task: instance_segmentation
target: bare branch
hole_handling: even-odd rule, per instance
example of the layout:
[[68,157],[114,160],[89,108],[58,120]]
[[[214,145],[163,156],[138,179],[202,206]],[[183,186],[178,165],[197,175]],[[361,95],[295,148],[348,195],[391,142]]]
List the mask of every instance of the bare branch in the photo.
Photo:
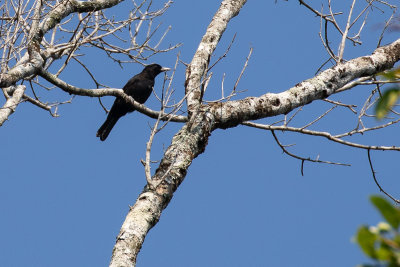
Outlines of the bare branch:
[[336,105],[332,107],[324,113],[317,118],[306,125],[302,127],[301,128],[301,129],[305,129],[312,125],[323,118],[324,117],[334,109],[338,106]]
[[19,85],[14,87],[10,88],[11,93],[10,91],[9,95],[11,95],[0,110],[0,126],[4,125],[3,124],[14,111],[20,102],[26,88],[24,85]]
[[304,174],[303,169],[304,165],[304,161],[307,161],[317,163],[322,163],[336,165],[346,166],[350,166],[352,165],[341,163],[339,163],[327,161],[322,161],[317,158],[317,159],[306,158],[299,156],[296,155],[288,151],[285,147],[285,146],[280,143],[274,131],[275,130],[271,130],[271,133],[273,136],[278,145],[280,146],[284,153],[294,158],[301,160],[302,162],[301,174],[303,175]]
[[[84,89],[80,88],[70,85],[43,69],[40,69],[39,75],[44,78],[49,82],[55,85],[66,92],[76,95],[87,96],[91,97],[112,96],[121,97],[126,101],[134,106],[136,110],[148,116],[156,119],[160,116],[160,112],[154,111],[137,102],[130,96],[124,93],[122,89],[105,88],[95,89]],[[170,120],[176,122],[183,122],[188,121],[186,117],[178,115],[171,115],[162,113],[161,118],[163,120]]]
[[250,48],[248,56],[247,55],[245,63],[236,81],[231,94],[236,92],[236,89],[242,76],[244,73],[245,69],[246,69],[250,58],[253,51],[253,48]]
[[356,0],[353,0],[349,13],[347,22],[345,30],[343,33],[343,34],[340,46],[339,45],[338,61],[341,62],[343,58],[343,55],[345,46],[345,42],[347,38],[349,30],[351,26],[351,18],[354,7]]
[[340,102],[327,99],[323,99],[323,101],[339,106],[342,106],[347,108],[355,114],[357,114],[357,111],[353,109],[358,106],[350,104],[344,104]]
[[274,126],[255,123],[246,121],[248,122],[242,122],[241,124],[252,127],[260,129],[269,130],[275,130],[295,132],[308,135],[324,137],[329,140],[333,141],[337,143],[356,148],[364,149],[369,150],[381,150],[400,151],[400,147],[392,146],[374,146],[364,145],[352,142],[346,141],[330,134],[330,133],[326,132],[314,131],[305,129],[286,126]]
[[246,2],[246,0],[224,0],[209,25],[189,66],[187,67],[186,72],[185,91],[186,93],[190,92],[187,99],[189,116],[193,112],[200,107],[203,93],[201,91],[201,80],[208,67],[210,58],[218,43],[230,20],[238,14],[241,8]]
[[226,57],[230,50],[232,45],[233,44],[236,37],[236,33],[235,33],[230,43],[222,56],[221,56],[210,66],[206,72],[207,73],[217,64],[224,58]]
[[281,93],[268,93],[258,97],[251,97],[240,100],[215,104],[212,108],[216,118],[218,127],[224,128],[233,127],[245,121],[253,120],[288,113],[297,107],[305,105],[317,99],[324,99],[331,95],[344,90],[348,86],[356,79],[361,78],[370,77],[379,73],[384,69],[390,69],[400,58],[400,38],[394,42],[386,46],[376,49],[372,55],[360,57],[338,65],[324,71],[313,78],[300,82],[295,86]]
[[376,178],[376,172],[374,170],[371,159],[370,154],[370,150],[367,150],[368,155],[368,159],[371,170],[373,177],[374,180],[376,184],[380,190],[382,192],[387,196],[398,204],[400,204],[400,200],[395,198],[384,190],[383,189],[378,182]]
[[[146,151],[145,170],[145,174],[148,186],[153,189],[155,188],[155,184],[154,186],[152,180],[151,175],[151,159],[150,157],[151,153],[151,149],[154,137],[157,132],[159,132],[158,126],[161,118],[161,114],[162,114],[160,111],[160,115],[156,121],[153,127],[148,141],[146,145]],[[161,111],[163,112],[164,110],[162,109]]]

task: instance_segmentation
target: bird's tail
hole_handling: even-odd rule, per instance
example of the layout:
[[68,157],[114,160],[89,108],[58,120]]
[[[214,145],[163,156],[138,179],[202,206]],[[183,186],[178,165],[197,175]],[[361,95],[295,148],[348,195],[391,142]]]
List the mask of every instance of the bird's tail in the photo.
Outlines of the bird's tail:
[[96,136],[101,138],[99,139],[102,141],[103,141],[107,138],[112,129],[119,119],[121,117],[115,116],[110,116],[110,113],[106,120],[103,124],[98,130]]

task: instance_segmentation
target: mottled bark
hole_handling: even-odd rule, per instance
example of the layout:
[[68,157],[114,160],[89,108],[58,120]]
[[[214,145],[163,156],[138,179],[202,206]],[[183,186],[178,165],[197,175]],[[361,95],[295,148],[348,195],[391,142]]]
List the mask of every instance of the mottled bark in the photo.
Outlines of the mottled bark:
[[224,0],[214,16],[191,62],[186,71],[186,77],[185,88],[187,96],[189,120],[174,137],[153,177],[153,183],[159,183],[155,188],[146,187],[129,212],[122,226],[114,248],[110,266],[135,266],[136,258],[147,233],[158,221],[162,212],[166,208],[174,193],[185,177],[188,168],[194,158],[204,151],[214,125],[213,115],[208,111],[209,107],[202,107],[201,103],[202,99],[201,82],[203,76],[207,69],[211,55],[216,47],[231,18],[237,15],[246,0]]
[[143,243],[148,231],[158,222],[162,212],[167,206],[172,198],[175,191],[185,178],[187,170],[195,157],[196,157],[204,151],[208,141],[209,136],[213,127],[213,119],[210,113],[206,111],[200,111],[197,115],[192,117],[190,123],[185,124],[177,134],[173,137],[172,142],[165,153],[163,158],[153,178],[153,183],[159,184],[154,188],[147,186],[139,196],[135,204],[130,210],[122,226],[114,248],[110,266],[135,266],[137,256]]
[[42,36],[50,30],[54,28],[61,20],[65,18],[71,14],[76,12],[80,13],[100,10],[104,9],[109,8],[118,4],[124,0],[99,0],[85,1],[69,0],[65,0],[60,3],[56,8],[52,10],[40,24],[39,28],[40,30],[39,34]]
[[[30,28],[27,46],[27,52],[15,65],[11,70],[0,74],[0,88],[4,88],[13,86],[19,81],[29,78],[30,79],[34,77],[44,65],[46,58],[43,57],[44,53],[41,53],[40,45],[45,34],[52,29],[64,18],[75,12],[86,12],[109,8],[121,2],[121,0],[99,0],[87,2],[72,0],[64,0],[56,8],[47,14],[46,18],[39,24],[42,6],[42,1],[36,1],[35,6],[32,24]],[[18,86],[12,97],[8,99],[0,112],[0,127],[9,115],[13,113],[23,95],[26,86]]]
[[14,111],[20,102],[25,90],[25,86],[23,85],[19,85],[17,86],[12,86],[8,92],[6,93],[10,94],[10,96],[5,103],[0,109],[0,126],[4,125],[3,124]]
[[[0,75],[0,88],[11,86],[18,81],[37,74],[39,68],[43,66],[44,60],[40,54],[40,44],[44,35],[50,30],[54,28],[60,21],[75,12],[87,12],[99,10],[114,6],[123,1],[121,0],[101,0],[85,2],[73,0],[66,0],[61,2],[57,7],[47,14],[43,21],[38,25],[34,24],[30,31],[30,41],[27,45],[29,54],[29,60],[25,57],[21,60],[9,71]],[[38,4],[38,9],[40,9],[40,5]],[[36,2],[40,3],[40,1]]]
[[220,7],[214,16],[205,33],[190,64],[186,70],[185,90],[188,95],[187,99],[189,115],[200,107],[202,99],[202,79],[208,67],[211,56],[215,49],[230,20],[237,15],[242,7],[246,2],[246,0],[226,0],[222,2]]
[[[191,87],[191,99],[192,107],[196,106],[188,122],[174,137],[171,144],[165,153],[160,165],[152,179],[160,184],[155,188],[146,187],[130,210],[122,227],[115,246],[110,266],[135,266],[136,258],[147,233],[159,220],[162,212],[167,206],[175,191],[182,182],[193,159],[205,150],[209,137],[214,129],[233,127],[244,121],[258,119],[288,113],[294,109],[318,99],[324,99],[357,78],[374,75],[384,70],[389,69],[400,59],[400,39],[387,46],[379,48],[371,55],[354,59],[326,70],[315,77],[302,82],[284,92],[277,94],[268,93],[259,97],[252,97],[241,100],[205,105],[201,105],[200,79],[207,66],[209,53],[202,53],[198,52],[207,44],[200,43],[196,56],[200,57],[195,61],[200,64],[195,73],[189,67],[186,74],[188,83],[185,85],[197,84],[198,87]],[[221,10],[222,6],[217,14],[230,12]],[[228,5],[224,0],[225,7],[234,5]],[[208,43],[208,38],[201,41]],[[222,36],[214,36],[218,39]],[[223,33],[222,29],[219,34]]]
[[386,46],[376,49],[372,55],[356,58],[328,69],[314,77],[299,83],[293,87],[281,93],[268,93],[258,97],[250,97],[240,100],[223,103],[217,103],[213,105],[212,113],[215,115],[216,127],[223,128],[233,127],[247,120],[254,120],[288,113],[296,108],[310,103],[315,100],[326,98],[334,93],[355,79],[367,76],[375,75],[384,70],[392,68],[396,62],[400,61],[400,38],[394,42]]
[[[237,15],[247,0],[224,0],[209,25],[186,71],[185,87],[189,118],[182,116],[173,116],[164,118],[173,121],[185,122],[185,124],[173,138],[152,178],[129,211],[117,239],[111,260],[110,266],[134,266],[141,247],[148,232],[159,220],[163,210],[167,207],[174,193],[185,178],[189,167],[194,159],[205,150],[209,138],[213,130],[220,128],[230,128],[248,120],[253,120],[287,113],[300,106],[308,104],[312,101],[328,97],[358,78],[374,75],[384,70],[390,69],[400,58],[400,39],[387,46],[378,49],[371,55],[354,59],[323,71],[315,77],[304,81],[281,93],[268,93],[258,97],[251,97],[240,100],[202,105],[202,83],[208,67],[210,59],[230,20]],[[43,69],[43,65],[52,55],[51,51],[40,47],[43,36],[70,14],[76,12],[89,12],[111,7],[121,2],[121,0],[98,0],[88,1],[64,0],[47,14],[39,24],[39,19],[32,25],[26,55],[10,70],[0,75],[0,88],[13,87],[5,104],[0,110],[0,126],[13,112],[22,98],[26,87],[21,85],[14,86],[16,82],[39,75],[58,87],[71,94],[95,97],[111,95],[129,100],[140,112],[157,119],[159,114],[135,102],[120,89],[103,89],[89,90],[72,86]],[[35,15],[36,19],[40,17],[41,2],[37,1]]]

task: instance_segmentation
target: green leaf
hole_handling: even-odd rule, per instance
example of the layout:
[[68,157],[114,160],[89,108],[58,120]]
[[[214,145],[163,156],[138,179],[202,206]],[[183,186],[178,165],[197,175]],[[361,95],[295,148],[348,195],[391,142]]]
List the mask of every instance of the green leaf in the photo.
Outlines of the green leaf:
[[389,80],[395,80],[399,78],[400,78],[400,68],[395,69],[390,71],[379,73],[379,75]]
[[388,261],[392,258],[394,257],[393,252],[388,246],[382,243],[380,248],[377,251],[376,249],[376,253],[378,260],[384,261]]
[[393,236],[393,240],[400,248],[400,234],[396,233],[394,237]]
[[375,242],[377,238],[376,234],[370,232],[367,226],[361,226],[358,230],[356,238],[356,240],[365,254],[374,259],[377,259],[377,255],[375,249]]
[[382,96],[378,101],[375,111],[377,118],[380,119],[384,118],[388,112],[397,101],[400,95],[400,90],[395,88],[391,88],[393,89],[386,90]]
[[386,200],[386,199],[380,196],[372,196],[371,195],[370,200],[373,204],[379,211],[384,219],[395,229],[398,229],[400,222],[400,211],[394,207],[393,207],[391,203]]

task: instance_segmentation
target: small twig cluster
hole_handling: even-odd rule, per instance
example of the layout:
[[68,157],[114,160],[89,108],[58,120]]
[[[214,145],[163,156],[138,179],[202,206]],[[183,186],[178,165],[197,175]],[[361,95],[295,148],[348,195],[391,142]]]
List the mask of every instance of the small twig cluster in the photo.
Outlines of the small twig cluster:
[[[371,10],[376,9],[383,12],[383,7],[387,7],[392,10],[392,14],[388,20],[386,25],[383,30],[378,42],[378,46],[379,48],[382,37],[394,15],[397,7],[385,1],[375,0],[367,1],[355,17],[353,15],[356,5],[356,0],[353,0],[348,11],[348,15],[344,26],[340,25],[338,17],[344,14],[344,12],[334,12],[332,2],[331,0],[327,1],[328,10],[325,14],[323,5],[320,12],[315,8],[314,8],[304,0],[299,0],[299,3],[311,11],[317,16],[320,17],[320,30],[319,34],[321,41],[329,56],[329,58],[323,65],[332,60],[337,64],[344,60],[344,52],[346,45],[346,40],[350,41],[354,45],[362,45],[361,37],[361,33],[366,25],[366,21]],[[329,38],[330,33],[329,30],[329,25],[333,26],[335,33],[339,33],[341,37],[337,53],[331,47],[331,40],[335,38]]]
[[[62,1],[7,1],[0,5],[0,45],[1,57],[0,62],[1,74],[6,74],[13,68],[30,61],[33,51],[39,51],[43,64],[40,68],[50,73],[57,79],[67,69],[71,62],[77,63],[93,82],[96,88],[106,87],[95,74],[91,66],[85,64],[86,47],[96,47],[114,62],[120,65],[133,62],[143,64],[156,54],[170,51],[176,48],[179,44],[165,48],[161,48],[161,44],[171,27],[166,28],[163,33],[159,34],[161,24],[156,23],[156,19],[166,12],[173,1],[167,1],[159,8],[153,8],[152,1],[144,0],[139,3],[133,2],[131,11],[124,13],[124,19],[122,16],[116,17],[108,15],[107,10],[91,8],[95,11],[73,13],[65,19],[53,25],[51,21],[61,14],[69,4],[73,6],[74,2]],[[40,89],[51,90],[57,85],[48,80],[44,82],[40,74],[23,78],[29,82],[31,94],[25,92],[21,101],[26,101],[50,112],[51,116],[58,116],[58,106],[73,101],[71,99],[49,103],[43,100]],[[39,37],[40,41],[35,40]]]
[[[370,154],[370,150],[381,150],[400,151],[400,146],[367,145],[347,140],[349,138],[369,132],[384,129],[400,122],[400,113],[394,109],[391,110],[391,115],[381,122],[375,120],[376,116],[374,110],[375,104],[381,95],[380,90],[382,85],[393,83],[399,83],[399,80],[389,80],[379,79],[375,76],[367,76],[349,82],[335,91],[337,93],[345,91],[357,86],[370,86],[370,93],[359,109],[353,102],[348,104],[338,100],[324,99],[323,101],[331,106],[325,112],[301,126],[292,126],[296,117],[303,111],[302,107],[286,115],[281,119],[275,122],[268,124],[249,122],[241,123],[244,125],[270,131],[274,139],[283,152],[288,155],[301,161],[301,174],[304,175],[304,161],[311,162],[333,164],[347,166],[351,166],[348,164],[320,160],[319,156],[315,159],[299,156],[289,151],[288,147],[294,145],[284,145],[280,142],[276,133],[277,131],[286,132],[293,132],[308,135],[319,136],[336,143],[355,148],[367,150],[370,164],[374,179],[381,191],[386,194],[395,201],[398,201],[383,190],[377,181],[373,169]],[[318,74],[328,62],[339,65],[344,61],[344,53],[347,40],[354,45],[362,45],[360,37],[370,11],[376,9],[383,12],[383,6],[392,12],[386,22],[378,41],[378,48],[380,45],[384,34],[390,26],[395,17],[396,7],[385,1],[373,0],[365,2],[362,7],[358,7],[359,13],[354,17],[353,15],[356,9],[356,0],[349,2],[349,8],[348,12],[335,12],[333,8],[331,0],[327,0],[328,13],[324,13],[323,7],[320,12],[304,0],[299,0],[299,3],[313,12],[316,16],[320,17],[320,30],[319,34],[322,44],[328,53],[329,57],[317,71]],[[339,108],[346,109],[353,113],[355,123],[354,127],[345,132],[335,134],[325,130],[311,130],[310,127],[316,127],[319,122],[327,118],[327,115],[332,113]],[[341,35],[337,53],[333,49],[330,42],[328,25],[332,25],[334,30]],[[349,13],[342,28],[338,18],[345,13]]]

